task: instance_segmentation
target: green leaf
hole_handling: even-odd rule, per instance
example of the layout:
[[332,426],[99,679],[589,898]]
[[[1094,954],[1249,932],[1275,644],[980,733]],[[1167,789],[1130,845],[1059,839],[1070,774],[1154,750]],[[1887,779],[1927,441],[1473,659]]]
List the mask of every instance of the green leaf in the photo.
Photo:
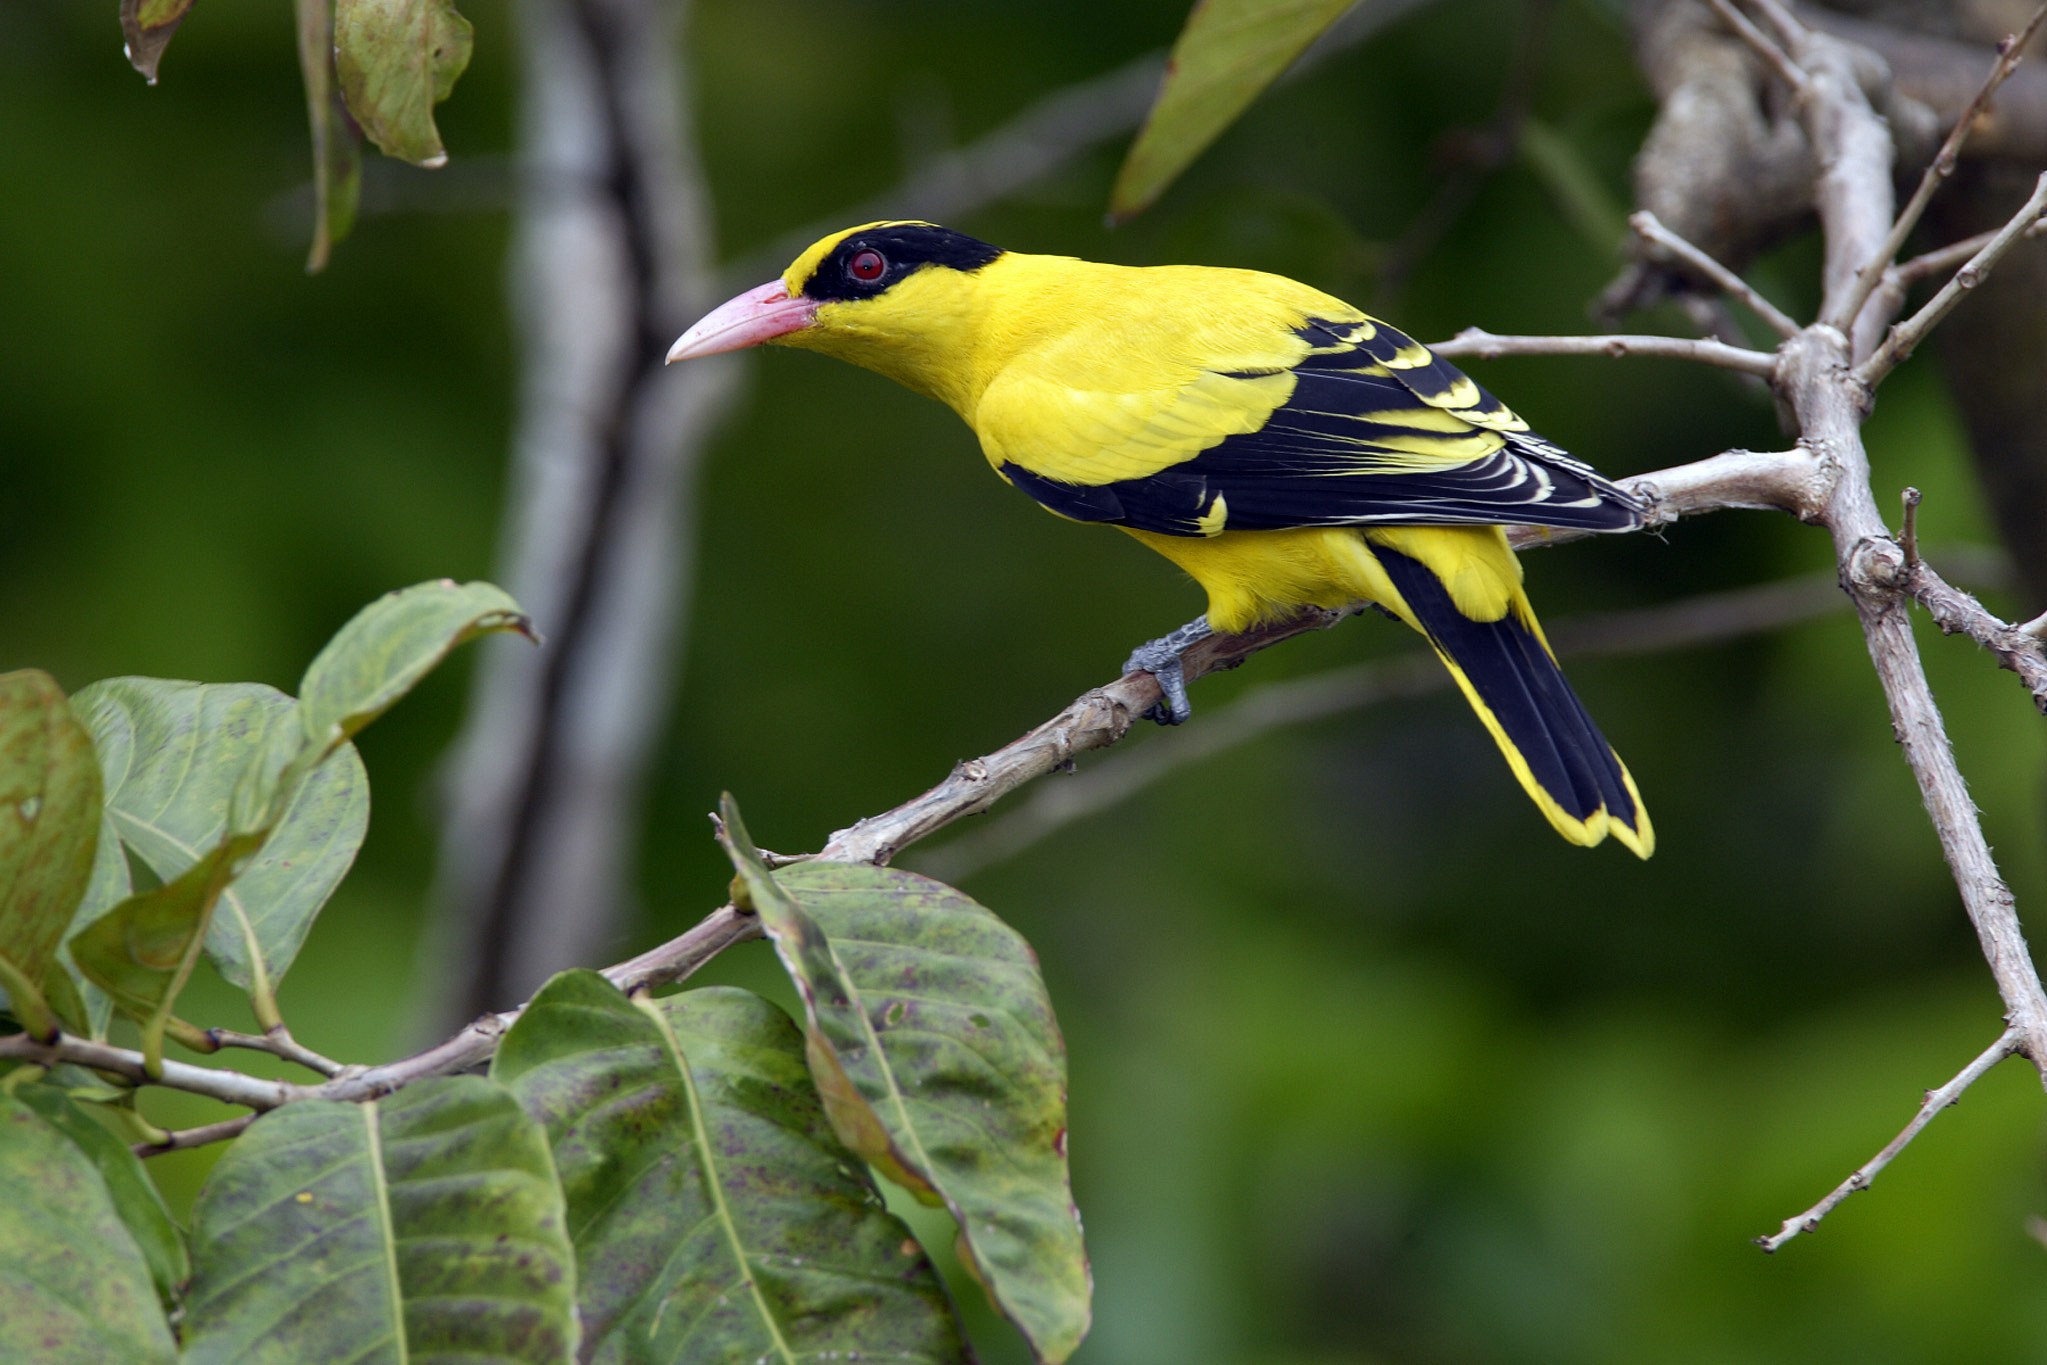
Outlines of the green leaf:
[[892,1180],[948,1209],[958,1226],[960,1256],[1043,1361],[1061,1362],[1077,1347],[1090,1325],[1090,1279],[1066,1164],[1065,1051],[1029,944],[990,912],[942,883],[890,869],[812,861],[770,875],[727,796],[721,805],[724,842],[755,911],[805,1001],[807,1059],[835,1129],[846,1144]]
[[[91,730],[106,781],[108,816],[120,838],[166,883],[179,878],[231,831],[261,833],[266,821],[277,819],[258,852],[225,888],[206,930],[205,948],[224,976],[251,994],[264,1027],[275,1023],[274,993],[319,912],[351,865],[366,831],[369,811],[368,779],[353,745],[344,744],[285,792],[305,748],[297,704],[280,692],[259,684],[213,685],[122,677],[93,684],[75,702]],[[280,796],[285,801],[280,816],[272,816]]]
[[470,58],[473,44],[471,24],[457,12],[451,0],[336,0],[334,27],[337,72],[348,108],[365,133],[387,154],[425,167],[439,167],[447,158],[432,116],[433,105],[447,98]]
[[314,230],[306,267],[310,274],[324,270],[333,248],[353,227],[360,196],[362,134],[348,115],[335,71],[334,32],[331,0],[296,0],[299,57],[307,104],[313,156]]
[[81,1149],[18,1098],[0,1092],[0,1188],[8,1192],[0,1204],[0,1359],[47,1365],[172,1365],[178,1353],[153,1288],[150,1269],[123,1223],[99,1171]]
[[[0,979],[14,1013],[30,1031],[47,1039],[58,1025],[46,998],[55,976],[59,997],[74,996],[56,953],[89,883],[100,829],[101,778],[90,738],[52,678],[37,669],[0,674]],[[83,1029],[85,1019],[74,1008],[69,1023]]]
[[1198,0],[1173,48],[1160,92],[1120,171],[1111,194],[1110,217],[1117,222],[1127,220],[1149,206],[1320,34],[1354,4],[1356,0]]
[[531,625],[510,596],[486,581],[462,585],[439,579],[389,593],[363,609],[333,637],[307,669],[300,686],[300,701],[306,738],[321,746],[351,736],[395,703],[458,646],[484,632],[511,630],[532,638]]
[[157,1188],[127,1143],[71,1100],[63,1090],[49,1083],[18,1086],[13,1095],[71,1141],[95,1167],[112,1199],[113,1206],[145,1260],[161,1304],[167,1309],[175,1306],[177,1288],[189,1276],[190,1268],[183,1241]]
[[152,86],[156,83],[163,52],[196,0],[121,0],[120,17],[126,44],[126,54],[134,67]]
[[71,939],[71,954],[85,976],[109,995],[115,1007],[141,1025],[141,1046],[149,1072],[159,1074],[163,1041],[173,1006],[196,964],[213,909],[240,862],[262,842],[260,836],[233,835],[174,880],[127,899]]
[[359,1365],[464,1359],[522,1365],[567,1365],[576,1351],[574,1264],[545,1134],[506,1090],[479,1076],[460,1076],[421,1081],[383,1100],[354,1105],[322,1100],[298,1101],[267,1113],[224,1153],[201,1190],[193,1214],[194,1276],[186,1296],[184,1364],[347,1361]]
[[576,1243],[586,1357],[632,1365],[686,1360],[704,1365],[827,1359],[962,1363],[968,1357],[942,1287],[914,1237],[881,1204],[870,1180],[834,1137],[805,1069],[801,1034],[778,1008],[746,992],[725,987],[694,991],[658,1002],[629,1000],[595,971],[559,974],[544,986],[500,1044],[491,1072],[549,1132]]

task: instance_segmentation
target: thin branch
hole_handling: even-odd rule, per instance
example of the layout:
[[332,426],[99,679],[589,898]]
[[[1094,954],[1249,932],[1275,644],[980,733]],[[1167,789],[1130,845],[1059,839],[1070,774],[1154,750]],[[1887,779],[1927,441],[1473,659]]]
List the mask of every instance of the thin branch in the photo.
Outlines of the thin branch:
[[1704,251],[1667,228],[1649,211],[1641,210],[1629,216],[1629,225],[1643,239],[1656,245],[1748,307],[1781,337],[1787,339],[1799,333],[1800,326],[1738,275]]
[[1710,4],[1737,37],[1744,41],[1795,94],[1803,96],[1810,90],[1810,79],[1805,71],[1774,41],[1762,32],[1728,0],[1709,0]]
[[[1808,522],[1818,518],[1825,493],[1823,471],[1806,451],[1758,452],[1735,450],[1689,464],[1621,480],[1622,485],[1648,503],[1644,528],[1664,526],[1686,516],[1736,508],[1786,511]],[[1516,550],[1545,547],[1581,539],[1598,533],[1533,526],[1508,527],[1509,544]]]
[[[1804,54],[1801,50],[1803,43],[1811,37],[1811,33],[1788,8],[1777,0],[1749,0],[1752,5],[1768,20],[1777,33],[1780,40],[1802,59]],[[1799,65],[1801,71],[1810,71],[1801,59]]]
[[262,1111],[314,1093],[313,1088],[252,1077],[236,1071],[204,1067],[166,1059],[158,1076],[149,1075],[140,1052],[63,1034],[50,1043],[41,1043],[25,1033],[0,1038],[0,1057],[22,1060],[45,1066],[64,1061],[115,1074],[134,1085],[153,1083]]
[[1918,547],[1917,532],[1917,511],[1924,497],[1918,488],[1909,486],[1902,491],[1903,515],[1900,539],[1905,568],[1908,573],[1916,569],[1921,563]]
[[[1005,747],[983,757],[958,764],[939,785],[891,810],[834,833],[817,856],[822,860],[887,864],[901,849],[964,816],[981,812],[1021,785],[1069,765],[1076,755],[1113,744],[1162,696],[1150,673],[1135,672],[1084,694],[1056,716]],[[1254,653],[1309,629],[1327,628],[1347,612],[1311,610],[1295,618],[1239,635],[1215,635],[1191,648],[1184,659],[1185,680],[1191,682],[1210,673],[1236,666]]]
[[145,1158],[230,1140],[237,1137],[259,1117],[255,1112],[192,1128],[170,1131],[162,1141],[131,1144],[131,1149],[136,1156]]
[[657,988],[686,978],[727,947],[763,935],[758,917],[727,904],[678,937],[635,958],[604,970],[604,975],[622,991]]
[[[1887,281],[1893,278],[1902,286],[1909,286],[1929,277],[1952,269],[1962,264],[1995,239],[1997,232],[1992,230],[1934,249],[1903,262],[1887,273]],[[2047,233],[2047,218],[2042,218],[2022,233],[2021,240],[2030,240]]]
[[1945,635],[1963,634],[1993,655],[2001,667],[2016,674],[2031,693],[2036,708],[2047,714],[2047,652],[2039,635],[2026,624],[2010,624],[1984,608],[1975,597],[1949,583],[1923,560],[1912,561],[1905,548],[1887,538],[1877,538],[1863,544],[1853,559],[1854,577],[1859,581],[1898,592],[1921,605]]
[[285,1026],[279,1025],[261,1034],[247,1034],[219,1028],[207,1029],[205,1033],[217,1047],[246,1049],[262,1052],[293,1062],[326,1078],[332,1078],[344,1070],[344,1065],[299,1044]]
[[1452,340],[1430,344],[1430,349],[1447,358],[1495,359],[1505,356],[1582,356],[1666,358],[1689,360],[1767,378],[1775,372],[1775,356],[1711,339],[1696,339],[1645,335],[1535,336],[1496,335],[1475,327],[1462,330]]
[[1926,335],[1984,278],[2013,246],[2047,222],[2047,172],[2036,181],[2035,190],[2018,212],[1912,317],[1892,327],[1881,346],[1855,369],[1855,379],[1872,390],[1925,339]]
[[1917,1136],[1940,1111],[1957,1103],[1962,1093],[2000,1062],[2023,1049],[2019,1029],[2011,1028],[1946,1084],[1927,1093],[1923,1105],[1904,1129],[1870,1161],[1855,1171],[1815,1206],[1784,1221],[1778,1233],[1754,1239],[1766,1253],[1772,1253],[1800,1234],[1814,1232],[1823,1218],[1852,1194],[1868,1188],[1878,1174]]
[[2022,61],[2022,51],[2047,17],[2047,4],[2041,5],[2020,33],[2001,40],[1991,69],[1980,88],[1954,124],[1932,162],[1927,166],[1911,199],[1897,217],[1882,247],[1864,266],[1836,312],[1828,313],[1826,322],[1846,332],[1883,279],[1886,272],[1939,187],[1952,175],[1962,146],[1998,89]]
[[[1122,803],[1174,772],[1278,730],[1388,702],[1431,694],[1449,688],[1452,678],[1432,653],[1416,652],[1385,661],[1354,665],[1259,687],[1170,738],[1119,752],[1068,780],[1037,788],[1022,806],[918,859],[918,870],[942,880],[956,881],[1019,853],[1063,827]],[[1557,621],[1546,632],[1558,657],[1655,653],[1767,632],[1847,608],[1836,574],[1830,572],[1725,592],[1703,594],[1652,608],[1601,613]]]

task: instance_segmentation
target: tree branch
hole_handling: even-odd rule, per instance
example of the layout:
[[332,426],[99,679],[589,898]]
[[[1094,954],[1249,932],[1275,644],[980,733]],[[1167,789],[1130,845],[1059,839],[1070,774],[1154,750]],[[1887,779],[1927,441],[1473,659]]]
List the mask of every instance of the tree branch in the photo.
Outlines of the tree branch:
[[1728,0],[1709,0],[1709,4],[1720,16],[1732,33],[1739,38],[1796,94],[1802,96],[1809,92],[1810,79],[1802,68],[1775,42],[1762,32]]
[[1925,339],[1926,335],[1961,301],[1962,297],[1980,283],[2012,247],[2047,221],[2047,172],[2040,175],[2034,191],[2018,212],[1912,317],[1890,329],[1881,346],[1855,370],[1856,380],[1872,390]]
[[[1850,366],[1870,317],[1867,311],[1857,320],[1855,341],[1825,323],[1815,325],[1781,347],[1776,390],[1798,421],[1801,445],[1812,452],[1828,483],[1820,517],[1832,536],[1843,582],[1853,598],[1900,743],[2020,1042],[2047,1084],[2047,996],[2025,942],[2011,891],[2000,876],[1958,767],[1917,651],[1904,596],[1892,585],[1896,575],[1875,568],[1898,552],[1873,499],[1869,464],[1859,428],[1868,411],[1868,385]],[[1781,30],[1794,56],[1814,79],[1800,112],[1822,168],[1815,197],[1825,240],[1822,317],[1837,315],[1893,222],[1889,134],[1858,84],[1849,55],[1838,41],[1803,29],[1771,0],[1754,0]]]
[[1957,1103],[1962,1093],[2002,1060],[2025,1049],[2019,1029],[2011,1028],[1946,1084],[1927,1093],[1921,1108],[1905,1128],[1870,1161],[1855,1171],[1815,1206],[1784,1221],[1778,1233],[1754,1239],[1766,1253],[1773,1253],[1796,1236],[1815,1231],[1823,1218],[1852,1194],[1868,1188],[1877,1176],[1940,1111]]
[[1472,326],[1461,331],[1452,340],[1430,344],[1430,349],[1444,358],[1496,359],[1505,356],[1645,357],[1689,360],[1767,378],[1775,372],[1775,356],[1715,340],[1646,335],[1605,334],[1581,336],[1500,336]]
[[1981,87],[1957,119],[1932,162],[1926,168],[1912,197],[1898,216],[1878,253],[1864,265],[1851,290],[1843,297],[1838,314],[1829,314],[1825,321],[1846,332],[1881,281],[1939,187],[1953,174],[1961,147],[1986,110],[1993,95],[2018,66],[2022,51],[2047,16],[2047,4],[2041,5],[2020,34],[2005,38],[1998,44],[1996,60]]
[[345,1069],[343,1065],[299,1044],[286,1027],[280,1024],[262,1034],[247,1034],[219,1028],[205,1030],[205,1034],[217,1047],[245,1049],[263,1052],[297,1064],[326,1078],[331,1078]]
[[1789,339],[1799,332],[1800,326],[1732,270],[1666,227],[1650,211],[1642,210],[1629,216],[1629,226],[1646,241],[1652,243],[1701,275],[1721,290],[1745,304],[1782,338]]
[[190,1149],[236,1138],[252,1124],[259,1115],[253,1113],[187,1129],[170,1131],[162,1141],[135,1143],[130,1146],[136,1156],[146,1158],[180,1150]]

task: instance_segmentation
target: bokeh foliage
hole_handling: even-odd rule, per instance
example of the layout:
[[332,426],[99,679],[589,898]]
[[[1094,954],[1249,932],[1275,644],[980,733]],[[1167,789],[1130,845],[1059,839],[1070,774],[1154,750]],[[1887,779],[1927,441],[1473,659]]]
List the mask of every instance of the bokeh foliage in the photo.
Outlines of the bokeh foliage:
[[[2047,1258],[2021,1223],[2043,1207],[2038,1089],[2019,1064],[1996,1072],[1818,1235],[1768,1260],[1746,1245],[1867,1158],[1933,1085],[1994,1037],[1998,1011],[1845,609],[1837,620],[1705,652],[1570,665],[1572,678],[1640,781],[1661,835],[1653,862],[1563,846],[1529,809],[1455,696],[1325,722],[1192,768],[1124,809],[964,884],[1036,946],[1072,1057],[1072,1158],[1097,1284],[1096,1327],[1080,1362],[2031,1361],[2047,1328]],[[361,223],[321,278],[303,276],[305,120],[286,6],[199,7],[150,90],[125,66],[112,14],[67,0],[0,5],[0,168],[14,210],[0,216],[0,669],[47,667],[68,690],[115,673],[293,685],[300,665],[361,603],[402,582],[489,573],[515,352],[502,286],[513,88],[509,7],[474,3],[475,60],[437,122],[454,162],[437,174],[371,163]],[[730,786],[767,847],[802,849],[1024,730],[1195,607],[1194,591],[1121,537],[1049,519],[993,479],[951,415],[874,377],[803,355],[768,354],[708,470],[686,675],[645,828],[641,946],[708,910],[731,875],[702,818]],[[1388,312],[1411,333],[1575,331],[1614,260],[1534,158],[1503,169],[1393,299],[1377,299],[1376,269],[1489,110],[1520,12],[1502,0],[1443,0],[1260,102],[1145,217],[1112,233],[1100,224],[1120,146],[956,227],[1024,249],[1273,268]],[[1186,15],[1179,1],[703,0],[690,57],[720,237],[730,254],[885,188],[921,154],[988,129],[1039,95],[1169,42]],[[396,1055],[431,841],[429,773],[461,705],[460,660],[360,741],[380,800],[360,862],[302,952],[280,1003],[305,1042],[351,1060]],[[1649,362],[1529,360],[1470,367],[1547,434],[1617,476],[1780,438],[1769,409],[1724,375]],[[1824,539],[1784,518],[1732,512],[1669,531],[1528,555],[1534,598],[1548,619],[1824,567]],[[2044,892],[2040,723],[2013,684],[1965,645],[1927,634],[1928,667],[2020,907]],[[1557,7],[1533,110],[1592,183],[1624,202],[1627,159],[1651,116],[1612,11],[1586,0]],[[1947,397],[1924,370],[1889,385],[1868,434],[1881,492],[1919,485],[1928,544],[1988,541]],[[1196,718],[1245,685],[1409,645],[1391,626],[1357,620],[1196,686]],[[1757,272],[1783,303],[1800,301],[1814,258],[1795,246]],[[152,1163],[182,1217],[210,1155],[198,1152]],[[708,974],[765,988],[777,974],[765,945],[748,945]],[[202,978],[180,1012],[229,1023],[236,993]],[[158,1123],[216,1117],[200,1102],[151,1096]],[[973,1335],[1000,1362],[1007,1338],[983,1320]]]

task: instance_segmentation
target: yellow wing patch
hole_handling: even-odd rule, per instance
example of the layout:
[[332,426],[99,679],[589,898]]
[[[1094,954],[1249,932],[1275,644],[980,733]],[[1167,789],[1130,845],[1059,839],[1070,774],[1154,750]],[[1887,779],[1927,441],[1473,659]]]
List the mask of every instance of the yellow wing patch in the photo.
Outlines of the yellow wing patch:
[[1296,380],[1287,372],[1240,378],[1201,372],[1181,387],[1122,393],[1076,388],[1012,367],[987,387],[971,420],[991,465],[1013,462],[1039,474],[1068,483],[1094,485],[1146,477],[1172,468],[1233,435],[1254,432],[1290,397]]

